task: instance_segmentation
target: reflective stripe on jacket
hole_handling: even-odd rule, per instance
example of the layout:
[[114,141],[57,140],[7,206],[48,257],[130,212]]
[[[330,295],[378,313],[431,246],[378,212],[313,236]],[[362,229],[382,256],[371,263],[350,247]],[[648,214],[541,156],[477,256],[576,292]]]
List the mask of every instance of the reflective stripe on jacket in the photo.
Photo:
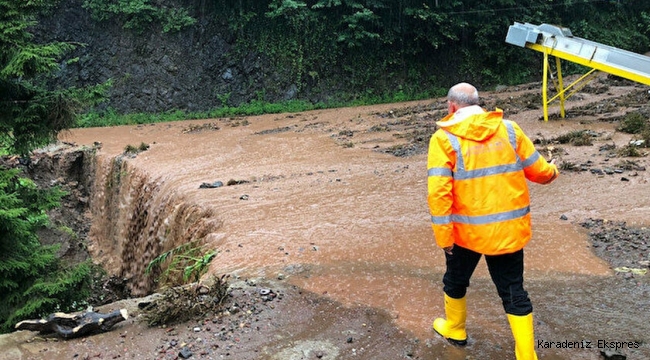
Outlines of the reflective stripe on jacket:
[[455,244],[483,254],[495,255],[515,252],[523,248],[531,238],[530,202],[527,180],[542,184],[551,183],[558,175],[557,166],[549,163],[538,153],[533,144],[516,123],[503,119],[503,113],[498,109],[492,112],[478,111],[459,121],[453,121],[453,113],[437,123],[440,128],[432,135],[429,146],[428,165],[428,201],[433,229],[437,244],[443,248]]

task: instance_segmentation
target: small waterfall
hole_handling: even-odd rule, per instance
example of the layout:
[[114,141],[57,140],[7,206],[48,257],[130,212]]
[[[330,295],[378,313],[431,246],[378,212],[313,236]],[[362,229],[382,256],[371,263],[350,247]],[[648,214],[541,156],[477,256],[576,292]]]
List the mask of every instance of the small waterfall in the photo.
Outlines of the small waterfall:
[[212,210],[199,208],[196,204],[190,203],[160,178],[153,178],[143,169],[132,166],[124,155],[111,158],[97,154],[94,188],[90,202],[92,221],[89,237],[89,249],[93,258],[105,268],[109,273],[126,279],[132,295],[137,296],[145,295],[156,289],[155,274],[145,274],[146,266],[160,254],[192,241],[202,242],[205,236],[220,226],[220,222],[212,217]]

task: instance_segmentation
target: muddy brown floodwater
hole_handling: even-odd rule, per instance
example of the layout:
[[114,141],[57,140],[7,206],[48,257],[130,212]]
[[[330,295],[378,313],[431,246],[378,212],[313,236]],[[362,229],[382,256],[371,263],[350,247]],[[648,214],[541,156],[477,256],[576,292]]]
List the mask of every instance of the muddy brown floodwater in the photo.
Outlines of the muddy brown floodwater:
[[[82,145],[103,144],[97,154],[97,182],[105,185],[119,156],[120,185],[138,190],[121,190],[118,200],[107,186],[97,186],[92,197],[93,221],[90,233],[90,251],[112,273],[134,279],[133,292],[142,296],[151,290],[142,276],[143,266],[156,255],[198,235],[211,248],[220,252],[210,266],[210,274],[231,274],[240,303],[239,324],[225,326],[225,319],[151,329],[132,319],[106,333],[83,339],[56,342],[37,339],[27,333],[10,344],[23,359],[129,358],[142,359],[175,358],[184,344],[194,358],[229,359],[514,359],[512,336],[506,318],[483,261],[478,267],[468,293],[468,347],[461,349],[449,345],[430,330],[433,319],[444,314],[441,283],[445,258],[434,242],[426,202],[426,144],[445,108],[444,98],[425,101],[250,117],[71,130],[60,139]],[[617,351],[631,359],[650,359],[649,276],[616,270],[607,257],[595,255],[585,220],[626,221],[626,226],[642,229],[650,224],[650,188],[647,157],[628,158],[614,157],[611,149],[623,148],[633,136],[615,130],[624,114],[646,111],[648,88],[602,76],[567,102],[567,118],[542,122],[540,84],[525,85],[482,94],[485,108],[503,107],[507,117],[518,122],[545,156],[552,152],[560,164],[582,166],[582,170],[565,170],[551,186],[531,185],[533,237],[526,250],[526,285],[534,306],[538,355],[543,359],[599,359],[611,354],[613,343],[626,344]],[[588,129],[593,146],[547,143],[548,139]],[[642,244],[640,251],[623,253],[630,261],[626,269],[647,268],[648,253]],[[149,149],[132,156],[122,155],[127,145],[149,144]],[[271,301],[262,301],[256,294],[263,287],[283,295]],[[226,186],[211,188],[199,186],[219,181]],[[636,166],[623,167],[627,160]]]

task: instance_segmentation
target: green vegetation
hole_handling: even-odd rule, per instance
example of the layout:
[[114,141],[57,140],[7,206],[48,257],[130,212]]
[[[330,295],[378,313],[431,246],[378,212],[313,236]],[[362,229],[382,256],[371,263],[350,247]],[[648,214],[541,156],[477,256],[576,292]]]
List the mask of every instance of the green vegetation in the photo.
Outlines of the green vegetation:
[[645,128],[650,128],[649,121],[641,114],[637,112],[633,112],[625,115],[620,124],[617,128],[618,131],[624,132],[630,134],[640,134]]
[[135,146],[130,144],[125,147],[124,152],[126,154],[137,154],[141,152],[145,151],[149,149],[150,145],[143,142],[138,146]]
[[76,114],[103,99],[103,93],[110,84],[88,89],[71,88],[50,90],[45,85],[46,77],[58,69],[63,55],[73,49],[75,45],[63,42],[37,44],[32,42],[33,35],[27,31],[35,24],[36,14],[56,2],[39,1],[0,0],[0,147],[6,153],[17,153],[24,156],[34,148],[50,143],[61,130],[74,126]]
[[85,0],[83,4],[84,8],[89,10],[92,15],[93,19],[100,22],[104,21],[117,20],[121,21],[124,29],[131,29],[139,33],[141,33],[155,25],[160,24],[162,32],[176,32],[194,24],[197,20],[189,16],[187,8],[180,7],[169,7],[165,6],[145,0]]
[[191,281],[198,282],[200,278],[208,269],[211,262],[218,253],[213,250],[206,251],[195,241],[181,245],[160,255],[150,262],[145,270],[145,274],[149,275],[154,273],[159,274],[155,280],[162,286],[169,285],[173,286],[185,284]]
[[617,154],[618,156],[625,157],[642,157],[648,155],[645,153],[640,151],[638,147],[632,144],[628,144],[618,149]]
[[108,126],[131,125],[197,119],[220,118],[238,116],[246,116],[287,112],[297,112],[325,108],[325,104],[311,104],[307,102],[298,100],[287,101],[279,103],[273,103],[255,100],[256,101],[236,107],[225,106],[208,112],[189,113],[179,110],[158,114],[137,113],[131,114],[120,114],[111,110],[100,113],[87,113],[79,116],[76,127],[97,127]]
[[560,144],[570,144],[576,146],[589,146],[593,145],[592,137],[589,131],[583,130],[575,130],[562,135],[560,135],[552,140]]
[[37,318],[54,311],[68,311],[84,304],[84,300],[89,296],[90,276],[90,263],[85,263],[72,267],[66,267],[56,256],[57,246],[41,246],[35,231],[49,224],[47,211],[59,205],[59,200],[65,194],[56,188],[47,190],[39,189],[33,181],[20,177],[18,169],[11,170],[0,170],[0,332],[10,331],[17,322],[29,318]]
[[650,120],[643,115],[637,112],[627,114],[621,121],[620,124],[617,128],[617,130],[630,134],[635,134],[635,138],[632,143],[626,146],[624,152],[631,154],[629,156],[645,156],[646,153],[638,150],[638,148],[650,148]]
[[[9,332],[19,320],[42,317],[54,311],[65,311],[76,310],[85,305],[85,299],[89,296],[91,280],[91,265],[87,263],[70,266],[58,260],[56,246],[43,246],[36,234],[37,230],[49,226],[47,211],[57,206],[64,193],[58,189],[40,189],[32,180],[22,177],[18,169],[5,169],[0,167],[0,332]],[[34,148],[50,143],[61,130],[71,127],[75,122],[77,113],[100,98],[103,88],[85,89],[48,89],[45,85],[46,76],[56,70],[63,55],[74,48],[73,44],[61,42],[51,43],[33,43],[29,30],[35,23],[36,14],[57,3],[49,1],[0,0],[0,145],[1,153],[25,156]]]
[[384,96],[369,96],[345,102],[313,103],[303,100],[289,100],[275,103],[261,100],[255,100],[239,106],[225,106],[208,111],[191,113],[179,110],[156,114],[142,113],[119,114],[113,110],[80,114],[74,127],[82,128],[127,125],[133,125],[199,119],[224,118],[239,116],[248,116],[283,113],[300,112],[319,109],[366,105],[424,99],[443,95],[443,90],[437,92],[423,93],[413,97],[405,96],[403,92]]
[[[520,22],[557,24],[571,29],[574,35],[642,54],[650,47],[650,2],[635,0],[607,1],[579,0],[526,0],[522,1],[502,0],[428,1],[414,0],[220,0],[214,1],[84,0],[83,5],[97,21],[115,21],[125,29],[137,32],[145,30],[179,31],[180,36],[191,35],[197,23],[224,27],[223,37],[230,39],[227,56],[229,63],[243,63],[252,56],[257,56],[266,73],[279,80],[269,84],[250,84],[244,87],[257,95],[255,100],[232,105],[231,93],[213,94],[220,107],[199,113],[189,113],[181,109],[161,114],[120,114],[109,108],[85,114],[78,119],[75,126],[88,127],[253,115],[424,99],[444,95],[449,85],[461,79],[471,82],[484,89],[539,80],[542,72],[540,54],[504,43],[509,24]],[[289,84],[295,85],[299,99],[287,102],[278,101],[280,89]],[[580,65],[564,63],[565,75],[586,72]],[[310,99],[327,99],[316,103]]]
[[[650,10],[650,3],[639,1],[605,1],[487,0],[444,1],[396,0],[313,0],[309,1],[289,0],[250,1],[220,1],[210,14],[216,20],[236,24],[236,47],[242,55],[255,49],[294,77],[299,89],[329,81],[334,89],[341,80],[357,91],[340,98],[350,100],[381,94],[402,92],[410,99],[417,94],[441,87],[445,88],[459,76],[485,88],[499,84],[511,84],[527,82],[542,75],[539,54],[503,43],[509,26],[516,22],[557,24],[570,28],[576,35],[632,51],[645,52],[650,44],[647,14]],[[583,70],[570,66],[567,72]]]

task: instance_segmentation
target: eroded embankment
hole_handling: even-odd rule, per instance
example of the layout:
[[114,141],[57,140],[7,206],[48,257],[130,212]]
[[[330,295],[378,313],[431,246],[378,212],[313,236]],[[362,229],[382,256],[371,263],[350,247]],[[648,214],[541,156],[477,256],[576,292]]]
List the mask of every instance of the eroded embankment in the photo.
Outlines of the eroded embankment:
[[131,166],[128,161],[128,153],[114,157],[97,155],[94,176],[94,184],[90,204],[90,212],[93,219],[89,234],[89,250],[94,260],[102,265],[109,273],[124,278],[131,294],[135,296],[144,295],[154,290],[157,285],[155,281],[160,273],[146,271],[147,266],[157,257],[184,244],[196,242],[198,246],[205,236],[221,225],[208,208],[204,209],[186,201],[182,194],[177,193],[165,183],[164,179],[151,177],[144,169]]
[[203,238],[220,226],[211,211],[186,201],[182,194],[177,193],[165,183],[164,179],[154,178],[141,168],[137,168],[129,164],[130,153],[112,156],[98,154],[99,144],[91,147],[60,143],[38,151],[29,159],[10,158],[3,161],[7,167],[22,167],[25,173],[41,187],[58,186],[67,193],[62,200],[62,206],[52,211],[50,216],[53,226],[38,234],[45,244],[61,244],[60,256],[71,263],[83,261],[89,258],[106,270],[108,276],[102,289],[112,294],[104,294],[102,302],[126,296],[141,296],[155,291],[161,270],[156,268],[148,273],[145,268],[158,256],[182,245],[191,243],[200,246]]

